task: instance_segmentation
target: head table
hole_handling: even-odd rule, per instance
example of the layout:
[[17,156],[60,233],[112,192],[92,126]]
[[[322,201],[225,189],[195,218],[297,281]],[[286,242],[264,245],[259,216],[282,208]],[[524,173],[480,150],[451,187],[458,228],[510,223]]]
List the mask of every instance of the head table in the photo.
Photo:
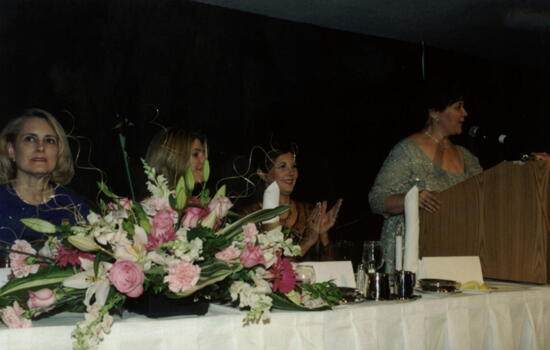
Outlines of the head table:
[[[517,285],[500,283],[496,285],[498,291],[481,294],[457,294],[443,297],[425,294],[415,301],[397,301],[367,302],[338,306],[333,311],[313,312],[298,312],[276,311],[272,313],[270,324],[242,326],[244,313],[226,306],[212,305],[206,316],[186,316],[151,319],[132,313],[125,313],[122,318],[116,317],[111,333],[105,337],[99,349],[198,349],[203,350],[238,349],[313,349],[407,349],[550,349],[550,286]],[[10,329],[0,325],[0,349],[70,349],[72,345],[70,336],[75,324],[83,318],[81,314],[63,313],[53,317],[33,322],[33,327],[26,329]]]

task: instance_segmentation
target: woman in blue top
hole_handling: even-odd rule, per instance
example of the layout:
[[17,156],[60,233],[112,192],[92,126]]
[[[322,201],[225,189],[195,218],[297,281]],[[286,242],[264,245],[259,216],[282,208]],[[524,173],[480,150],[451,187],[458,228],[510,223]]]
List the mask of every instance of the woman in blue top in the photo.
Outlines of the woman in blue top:
[[0,133],[0,245],[11,247],[15,239],[24,239],[30,241],[43,240],[45,236],[26,227],[19,220],[23,218],[41,218],[57,225],[72,224],[82,219],[88,214],[89,208],[81,198],[61,186],[69,183],[74,174],[72,155],[65,132],[57,120],[49,112],[39,109],[29,109],[9,122]]

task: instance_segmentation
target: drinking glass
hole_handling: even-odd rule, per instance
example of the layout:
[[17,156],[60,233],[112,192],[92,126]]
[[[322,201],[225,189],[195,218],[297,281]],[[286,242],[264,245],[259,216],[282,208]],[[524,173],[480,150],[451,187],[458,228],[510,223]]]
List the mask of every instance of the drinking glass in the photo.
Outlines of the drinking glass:
[[382,247],[380,241],[365,241],[363,247],[363,251],[362,262],[368,274],[369,273],[373,273],[378,271],[382,267],[384,263],[383,252]]
[[312,265],[307,265],[299,264],[297,265],[296,266],[295,271],[297,275],[297,280],[305,284],[310,284],[315,283],[316,278],[315,273],[315,271]]

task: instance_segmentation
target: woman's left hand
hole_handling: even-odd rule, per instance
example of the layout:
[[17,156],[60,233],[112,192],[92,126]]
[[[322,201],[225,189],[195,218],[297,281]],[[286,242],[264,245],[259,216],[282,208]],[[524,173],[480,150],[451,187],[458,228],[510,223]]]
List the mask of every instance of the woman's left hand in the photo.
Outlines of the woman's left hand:
[[327,211],[327,207],[328,205],[326,201],[318,203],[311,216],[313,219],[310,227],[318,232],[323,246],[327,246],[329,243],[328,231],[333,227],[336,221],[343,200],[339,198],[336,203],[331,209]]

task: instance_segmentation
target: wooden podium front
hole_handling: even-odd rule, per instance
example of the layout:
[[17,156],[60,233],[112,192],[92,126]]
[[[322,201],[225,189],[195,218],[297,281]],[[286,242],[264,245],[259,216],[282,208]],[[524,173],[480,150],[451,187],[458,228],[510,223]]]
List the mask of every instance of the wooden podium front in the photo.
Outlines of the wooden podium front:
[[439,194],[443,204],[441,210],[433,215],[421,209],[420,216],[420,256],[480,256],[484,277],[504,280],[541,283],[550,283],[549,214],[550,191],[549,186],[549,162],[540,160],[523,163],[506,161]]

